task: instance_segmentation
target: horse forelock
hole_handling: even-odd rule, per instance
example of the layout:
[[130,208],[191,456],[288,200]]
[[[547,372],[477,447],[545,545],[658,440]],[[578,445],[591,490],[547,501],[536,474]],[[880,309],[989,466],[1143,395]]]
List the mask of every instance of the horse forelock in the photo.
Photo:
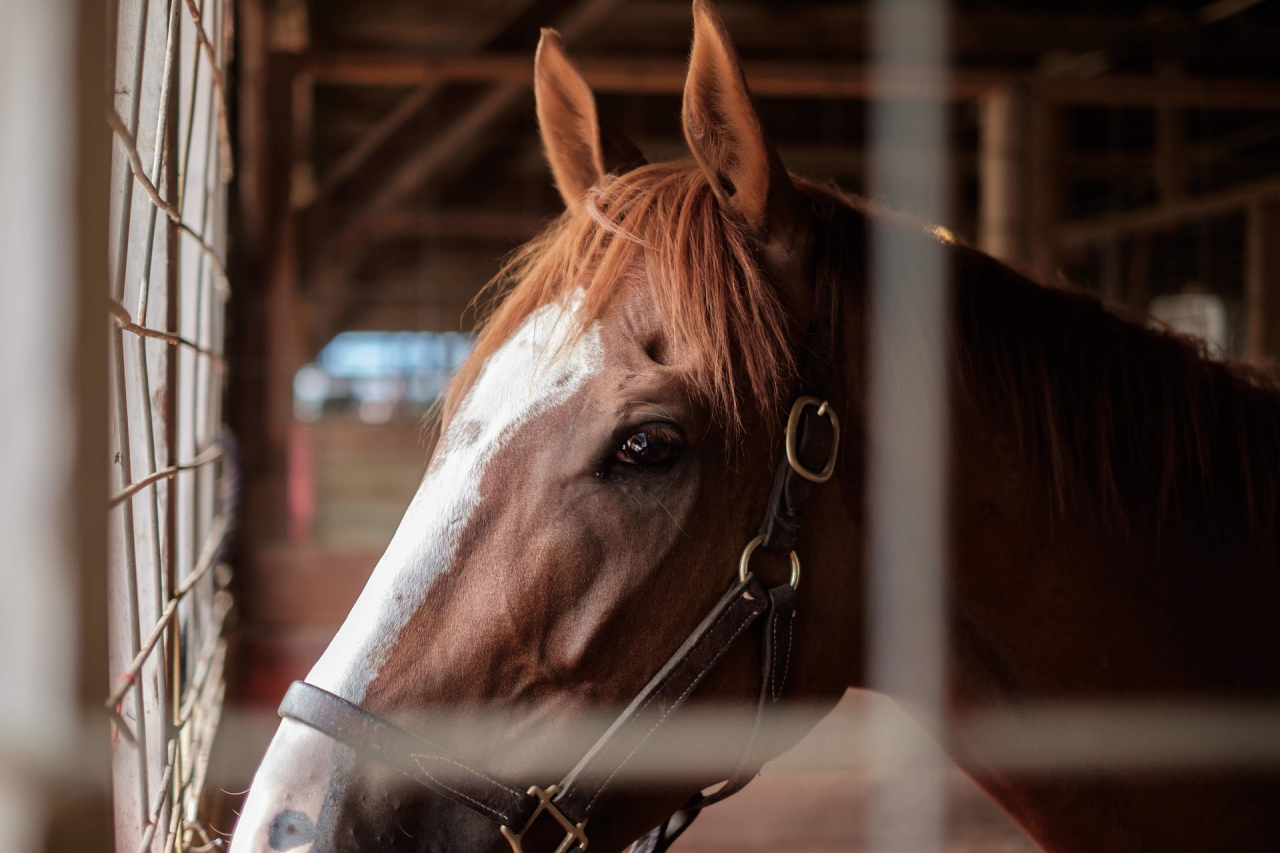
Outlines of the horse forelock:
[[749,234],[722,213],[703,171],[690,160],[644,166],[601,182],[578,204],[571,206],[541,234],[515,252],[483,293],[491,309],[482,323],[476,350],[452,383],[445,409],[446,418],[488,358],[532,312],[580,288],[584,298],[577,318],[579,332],[593,322],[629,288],[642,287],[665,338],[663,351],[679,351],[689,390],[703,399],[722,423],[731,429],[741,428],[753,409],[766,410],[778,404],[794,372],[795,330],[779,293],[759,269]]

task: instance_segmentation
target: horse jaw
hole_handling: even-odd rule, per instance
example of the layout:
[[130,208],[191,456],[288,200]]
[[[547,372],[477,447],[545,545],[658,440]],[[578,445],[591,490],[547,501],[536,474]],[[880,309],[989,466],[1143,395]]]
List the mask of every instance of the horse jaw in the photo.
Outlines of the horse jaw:
[[[480,500],[479,487],[487,466],[510,437],[531,418],[567,400],[604,365],[599,323],[575,337],[581,290],[569,302],[549,304],[532,313],[517,332],[491,355],[442,437],[427,473],[391,542],[342,627],[306,679],[311,683],[359,704],[407,622],[422,605],[436,578],[452,564],[458,542]],[[232,853],[289,850],[310,840],[335,776],[335,751],[347,749],[293,720],[283,720],[259,768],[232,840]]]

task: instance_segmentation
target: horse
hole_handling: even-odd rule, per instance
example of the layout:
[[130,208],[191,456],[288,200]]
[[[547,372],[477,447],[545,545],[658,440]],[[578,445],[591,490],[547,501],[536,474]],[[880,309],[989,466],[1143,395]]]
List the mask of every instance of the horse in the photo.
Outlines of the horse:
[[[867,686],[866,542],[868,377],[869,232],[873,224],[945,255],[948,393],[946,713],[951,714],[1052,703],[1274,700],[1280,692],[1280,389],[1249,366],[1209,358],[1190,339],[1125,318],[1088,294],[1038,283],[953,238],[786,170],[764,131],[725,26],[707,0],[695,0],[693,42],[681,113],[691,159],[649,164],[630,141],[600,123],[593,95],[552,31],[544,31],[535,60],[536,116],[564,213],[508,260],[495,284],[501,294],[443,405],[440,438],[418,492],[358,601],[285,713],[251,786],[231,851],[581,850],[620,851],[640,837],[662,850],[680,829],[668,819],[730,774],[707,771],[598,787],[583,819],[554,785],[579,755],[626,748],[609,777],[658,741],[658,723],[698,712],[705,719],[765,703],[762,682],[774,681],[769,703],[828,711],[848,687]],[[1044,851],[1280,850],[1280,775],[1265,768],[1031,771],[984,760],[980,745],[952,744],[963,767]],[[742,550],[801,468],[807,476],[791,564]],[[748,715],[736,789],[801,735]],[[442,709],[502,711],[509,725],[437,731],[423,722]],[[835,430],[824,449],[787,469],[798,409],[811,430]],[[794,400],[823,372],[822,404]],[[632,703],[614,725],[594,711]],[[733,638],[716,633],[729,615],[742,622]],[[626,734],[638,719],[658,721],[641,736]],[[759,597],[791,594],[786,606]]]

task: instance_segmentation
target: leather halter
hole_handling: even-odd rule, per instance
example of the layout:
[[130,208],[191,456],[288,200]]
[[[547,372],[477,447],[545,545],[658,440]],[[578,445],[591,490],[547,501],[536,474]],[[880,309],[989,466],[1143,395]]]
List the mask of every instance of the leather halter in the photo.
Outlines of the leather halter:
[[[740,559],[739,576],[692,633],[564,779],[554,785],[521,790],[473,766],[441,746],[397,726],[340,697],[300,680],[291,684],[279,712],[396,769],[438,794],[495,822],[515,853],[523,853],[523,836],[545,812],[567,833],[554,853],[588,848],[587,824],[609,786],[631,758],[691,694],[754,622],[767,615],[763,641],[761,681],[754,722],[737,769],[719,789],[709,795],[698,794],[677,813],[634,844],[631,853],[663,853],[704,807],[736,793],[758,774],[763,762],[753,750],[766,708],[781,700],[789,668],[800,566],[795,550],[802,517],[816,486],[832,476],[838,454],[839,420],[825,399],[831,367],[834,306],[823,306],[814,316],[800,366],[803,387],[788,416],[784,456],[777,464],[772,492],[758,535],[747,544]],[[750,572],[749,561],[756,548],[792,557],[792,581],[768,589]]]

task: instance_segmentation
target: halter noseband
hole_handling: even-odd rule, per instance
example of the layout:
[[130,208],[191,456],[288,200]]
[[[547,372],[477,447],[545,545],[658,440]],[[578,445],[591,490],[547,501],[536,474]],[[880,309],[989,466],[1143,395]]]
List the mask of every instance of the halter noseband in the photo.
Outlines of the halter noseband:
[[[817,311],[800,365],[805,394],[796,399],[787,422],[784,457],[777,463],[772,491],[758,535],[745,545],[739,563],[739,577],[690,635],[564,779],[557,784],[520,790],[474,767],[441,746],[397,726],[340,697],[300,680],[291,685],[278,711],[403,773],[432,791],[495,822],[515,853],[523,853],[523,837],[545,812],[567,833],[554,853],[587,849],[586,825],[611,782],[649,738],[677,710],[752,624],[767,614],[763,640],[761,681],[754,721],[737,769],[721,787],[709,795],[698,794],[673,816],[634,844],[631,853],[663,853],[702,809],[741,790],[758,773],[763,762],[754,756],[754,743],[766,709],[781,699],[789,666],[800,566],[795,550],[802,517],[816,487],[833,475],[838,455],[840,421],[823,395],[827,391],[833,347],[832,312]],[[768,589],[750,572],[750,558],[757,548],[791,557],[791,581]]]

